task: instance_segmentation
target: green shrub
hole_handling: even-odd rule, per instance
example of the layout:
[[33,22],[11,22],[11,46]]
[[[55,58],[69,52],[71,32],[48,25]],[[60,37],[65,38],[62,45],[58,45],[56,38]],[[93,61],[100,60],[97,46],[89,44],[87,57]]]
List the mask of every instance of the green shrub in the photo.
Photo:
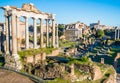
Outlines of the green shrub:
[[5,64],[1,62],[0,61],[0,66],[3,66]]

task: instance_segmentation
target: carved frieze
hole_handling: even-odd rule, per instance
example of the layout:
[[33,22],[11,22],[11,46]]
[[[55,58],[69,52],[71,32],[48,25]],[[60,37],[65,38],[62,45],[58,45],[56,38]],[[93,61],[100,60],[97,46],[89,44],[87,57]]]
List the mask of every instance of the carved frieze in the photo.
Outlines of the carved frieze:
[[22,9],[23,10],[25,11],[32,12],[40,14],[43,13],[39,11],[34,5],[30,3],[31,4],[23,4]]

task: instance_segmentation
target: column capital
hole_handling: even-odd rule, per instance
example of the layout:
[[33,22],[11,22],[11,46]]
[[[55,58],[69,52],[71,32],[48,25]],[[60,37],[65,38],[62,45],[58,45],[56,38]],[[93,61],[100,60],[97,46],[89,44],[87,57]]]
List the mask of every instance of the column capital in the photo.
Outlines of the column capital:
[[22,16],[26,19],[28,19],[28,16]]
[[20,15],[16,15],[17,18],[20,18]]
[[8,18],[9,16],[5,14],[3,15]]
[[55,19],[50,19],[53,21],[55,21]]
[[39,19],[36,17],[32,17],[33,20]]
[[51,19],[46,19],[44,20],[49,22],[50,20]]
[[41,21],[45,20],[46,19],[41,18],[37,18]]

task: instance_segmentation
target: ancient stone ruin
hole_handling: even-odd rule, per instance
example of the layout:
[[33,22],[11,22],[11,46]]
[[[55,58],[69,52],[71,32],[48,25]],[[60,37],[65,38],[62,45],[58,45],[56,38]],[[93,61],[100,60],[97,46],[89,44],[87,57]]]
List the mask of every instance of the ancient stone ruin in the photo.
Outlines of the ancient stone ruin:
[[[44,13],[40,11],[31,3],[29,4],[23,4],[22,8],[18,8],[13,6],[6,6],[0,7],[4,10],[5,14],[5,28],[6,34],[5,32],[6,37],[5,44],[5,48],[6,58],[10,57],[9,58],[9,59],[12,58],[12,64],[10,60],[6,59],[6,64],[7,66],[11,66],[17,69],[21,69],[22,67],[22,66],[19,59],[20,59],[18,54],[17,52],[21,50],[20,42],[21,42],[20,36],[21,36],[19,31],[20,29],[20,17],[24,17],[25,21],[25,49],[29,49],[29,32],[28,23],[28,19],[31,18],[33,19],[34,33],[33,32],[34,37],[33,48],[36,49],[37,49],[37,28],[36,23],[37,25],[36,21],[39,20],[40,22],[40,48],[43,48],[44,46],[43,41],[44,43],[43,34],[44,36],[43,29],[43,22],[46,21],[46,47],[48,47],[50,42],[49,39],[49,28],[50,28],[49,25],[49,21],[52,21],[52,38],[52,42],[51,43],[54,48],[57,47],[58,47],[58,35],[56,30],[59,30],[55,28],[55,14]],[[10,43],[10,36],[12,36],[12,40]],[[13,59],[14,57],[14,61]],[[7,64],[8,63],[10,64]],[[14,64],[16,65],[13,65]]]

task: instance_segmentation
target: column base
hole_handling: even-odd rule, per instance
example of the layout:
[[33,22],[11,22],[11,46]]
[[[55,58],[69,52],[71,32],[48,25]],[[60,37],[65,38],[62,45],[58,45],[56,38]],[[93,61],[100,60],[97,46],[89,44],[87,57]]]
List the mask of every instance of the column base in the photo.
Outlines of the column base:
[[10,54],[9,53],[9,51],[6,51],[6,55]]
[[17,54],[12,54],[12,56],[10,55],[6,55],[5,58],[5,67],[16,70],[21,70],[22,69],[22,65],[20,61],[19,55]]
[[19,70],[23,69],[22,68],[22,66],[19,55],[17,54],[12,54],[12,55],[14,58],[16,64],[16,68]]

